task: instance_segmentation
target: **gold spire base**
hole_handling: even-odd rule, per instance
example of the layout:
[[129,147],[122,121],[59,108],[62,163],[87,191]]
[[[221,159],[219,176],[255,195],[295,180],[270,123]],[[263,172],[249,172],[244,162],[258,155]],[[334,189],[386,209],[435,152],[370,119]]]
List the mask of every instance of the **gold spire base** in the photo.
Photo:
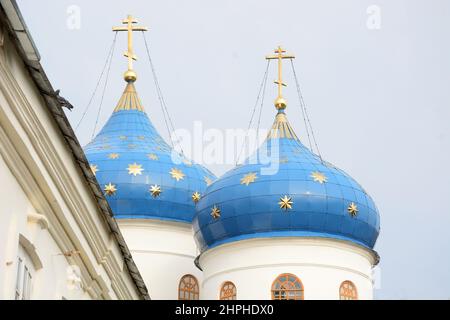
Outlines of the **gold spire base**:
[[284,138],[291,139],[299,141],[299,139],[296,135],[293,129],[289,123],[285,114],[283,113],[278,113],[275,118],[275,120],[273,124],[271,129],[268,134],[267,139],[275,139]]
[[136,110],[144,112],[144,108],[141,102],[135,89],[135,87],[133,81],[129,81],[126,87],[114,111],[115,112],[126,110]]
[[135,82],[137,79],[137,75],[135,71],[131,70],[127,70],[124,74],[124,80],[127,82]]

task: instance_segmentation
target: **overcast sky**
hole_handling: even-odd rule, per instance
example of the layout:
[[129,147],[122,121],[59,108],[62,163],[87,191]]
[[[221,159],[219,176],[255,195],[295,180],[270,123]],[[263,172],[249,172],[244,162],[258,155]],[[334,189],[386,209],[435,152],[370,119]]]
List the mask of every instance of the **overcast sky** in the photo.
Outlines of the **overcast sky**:
[[[78,122],[95,87],[113,38],[111,27],[117,25],[129,13],[135,15],[143,25],[150,27],[147,37],[164,96],[176,127],[192,130],[194,121],[202,121],[204,128],[230,129],[247,127],[265,67],[264,56],[281,44],[297,56],[295,63],[319,147],[325,159],[346,171],[362,184],[375,201],[381,214],[381,234],[375,248],[381,256],[379,283],[375,292],[376,298],[450,298],[450,41],[450,0],[421,1],[405,0],[368,1],[364,0],[268,1],[199,1],[143,1],[17,0],[42,57],[42,63],[54,87],[61,89],[61,94],[75,105],[75,111],[66,113],[74,126]],[[168,136],[157,98],[141,35],[136,34],[136,53],[140,59],[134,64],[139,78],[136,86],[142,101],[154,124],[164,137]],[[125,34],[119,34],[99,124],[100,128],[110,115],[124,88],[122,74],[126,67],[126,60],[121,56],[126,48]],[[286,81],[289,85],[285,90],[288,101],[287,115],[303,143],[307,141],[292,76],[286,67]],[[274,64],[270,74],[261,126],[267,128],[271,125],[275,112],[272,102],[277,93],[271,83],[275,76]],[[77,133],[82,145],[90,141],[99,104],[97,97]],[[73,4],[80,10],[80,26],[74,28],[73,15],[67,11]],[[231,165],[209,165],[216,175],[222,175]]]

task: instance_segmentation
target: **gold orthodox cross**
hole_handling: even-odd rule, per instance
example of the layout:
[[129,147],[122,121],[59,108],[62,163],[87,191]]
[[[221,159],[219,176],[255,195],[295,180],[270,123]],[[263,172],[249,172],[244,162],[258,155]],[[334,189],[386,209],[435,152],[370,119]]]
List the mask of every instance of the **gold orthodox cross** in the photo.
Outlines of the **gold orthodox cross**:
[[274,83],[278,85],[278,96],[275,102],[275,106],[280,110],[285,109],[286,105],[286,102],[282,96],[282,87],[287,85],[282,81],[282,60],[285,59],[294,59],[295,57],[296,56],[284,54],[286,52],[281,46],[277,46],[279,47],[274,51],[275,55],[266,56],[266,59],[270,60],[275,59],[279,60],[278,61],[278,80],[274,81],[276,82]]
[[[137,60],[136,56],[133,49],[133,31],[148,31],[148,27],[137,26],[133,25],[139,22],[130,15],[126,19],[122,20],[122,24],[124,24],[127,26],[116,27],[112,27],[114,32],[124,31],[128,31],[128,50],[123,55],[128,58],[128,70],[125,76],[126,81],[131,80],[133,81],[136,80],[136,76],[133,70],[133,60]],[[126,78],[128,74],[128,79]]]

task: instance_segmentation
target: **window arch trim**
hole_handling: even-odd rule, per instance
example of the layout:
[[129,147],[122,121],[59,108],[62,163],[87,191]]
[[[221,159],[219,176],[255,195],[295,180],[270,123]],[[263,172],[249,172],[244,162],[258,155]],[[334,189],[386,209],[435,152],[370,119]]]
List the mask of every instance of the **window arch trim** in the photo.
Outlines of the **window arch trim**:
[[[358,291],[356,286],[353,281],[348,280],[346,280],[342,282],[339,287],[339,299],[342,300],[358,300]],[[343,293],[342,294],[342,289],[343,291],[345,285],[350,285],[351,287],[351,289],[347,289],[347,292]],[[353,292],[349,294],[348,291],[353,291]]]
[[[276,279],[272,282],[271,291],[271,296],[272,300],[304,300],[304,286],[300,278],[293,274],[289,273],[282,273],[276,277]],[[289,289],[283,288],[283,284],[288,284],[293,287],[293,289],[287,288]],[[282,299],[281,294],[284,294],[287,299]]]
[[[231,281],[224,281],[220,287],[219,298],[219,300],[236,300],[237,298],[237,288],[235,284]],[[232,290],[231,295],[227,292],[224,291],[227,290]],[[225,289],[226,286],[231,286],[231,288],[229,288]]]
[[21,233],[19,235],[19,245],[21,245],[26,253],[28,254],[35,270],[37,271],[41,269],[43,266],[42,262],[39,256],[33,243],[29,240]]
[[[194,275],[190,274],[186,274],[181,277],[181,278],[179,282],[178,289],[178,300],[199,300],[200,293],[200,289],[198,280]],[[185,279],[189,279],[188,283]]]

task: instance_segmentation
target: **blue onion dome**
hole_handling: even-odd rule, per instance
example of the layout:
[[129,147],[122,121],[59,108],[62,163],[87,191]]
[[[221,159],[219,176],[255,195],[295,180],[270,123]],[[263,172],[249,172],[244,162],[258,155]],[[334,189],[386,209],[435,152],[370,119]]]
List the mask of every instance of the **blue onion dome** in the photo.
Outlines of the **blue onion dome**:
[[373,200],[359,184],[345,172],[326,162],[303,145],[288,122],[285,112],[286,102],[280,95],[275,104],[278,110],[273,125],[264,142],[255,154],[211,184],[197,205],[193,224],[196,241],[201,251],[227,243],[255,238],[302,237],[315,237],[336,239],[353,243],[370,249],[374,247],[380,228],[379,214]]
[[202,166],[194,163],[178,153],[162,139],[152,124],[140,101],[135,89],[134,82],[136,78],[127,78],[127,86],[112,115],[99,133],[85,148],[85,152],[98,181],[116,218],[166,220],[191,223],[195,212],[195,206],[209,183],[215,179],[214,175]]
[[293,237],[322,237],[349,241],[372,249],[379,234],[380,221],[377,209],[372,199],[356,181],[343,171],[328,163],[323,161],[300,142],[289,123],[284,112],[280,111],[267,138],[255,155],[246,160],[240,165],[225,174],[208,187],[205,194],[197,205],[197,213],[193,221],[196,241],[202,251],[221,244],[252,238]]

